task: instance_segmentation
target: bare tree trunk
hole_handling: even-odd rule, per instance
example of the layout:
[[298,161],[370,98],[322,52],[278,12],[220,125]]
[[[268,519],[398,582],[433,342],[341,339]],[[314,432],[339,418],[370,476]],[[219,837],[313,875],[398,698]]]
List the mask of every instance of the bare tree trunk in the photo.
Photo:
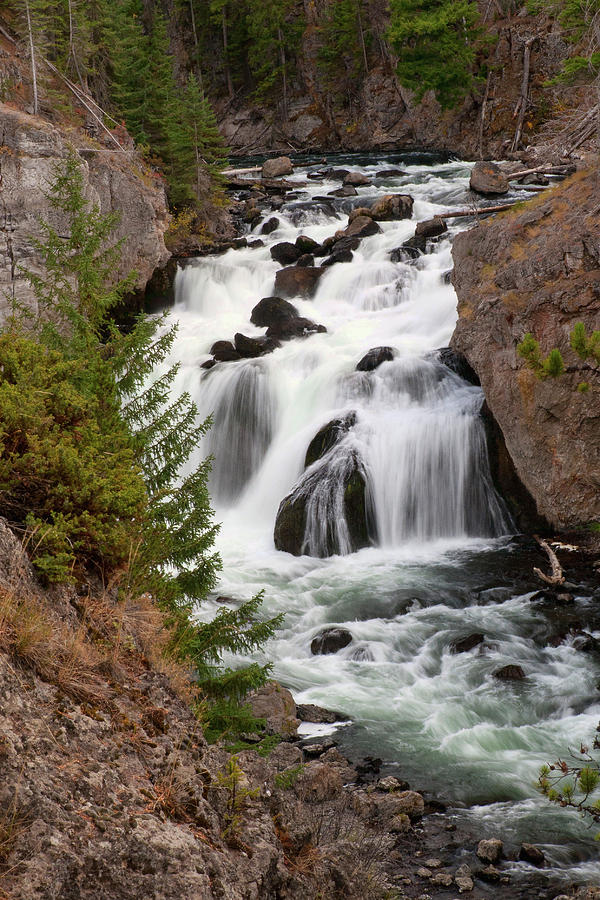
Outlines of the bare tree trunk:
[[491,72],[488,72],[484,97],[482,103],[480,119],[478,142],[478,155],[481,160],[483,157],[482,149],[483,147],[483,139],[485,118],[487,103],[489,95],[491,80]]
[[280,62],[282,72],[283,88],[283,116],[287,121],[288,113],[287,90],[287,80],[286,61],[285,50],[282,32],[280,26],[277,32],[279,46]]
[[524,51],[523,76],[520,97],[514,112],[513,117],[518,116],[517,126],[511,149],[513,151],[517,150],[521,137],[523,123],[528,103],[529,80],[530,66],[531,48],[537,36],[528,39],[525,45]]
[[36,61],[31,18],[30,11],[29,0],[25,0],[25,9],[27,24],[32,72],[33,90],[33,114],[37,116],[39,109],[37,75],[37,66]]
[[75,33],[73,15],[73,0],[68,0],[69,32],[69,58],[72,58],[75,70],[80,84],[83,90],[86,91],[87,87],[83,79],[78,62],[75,44]]
[[199,203],[200,199],[200,185],[201,181],[200,177],[201,169],[201,159],[199,151],[198,132],[197,122],[194,120],[194,145],[196,164],[196,196]]
[[230,68],[228,57],[228,38],[227,27],[226,8],[224,5],[222,12],[222,28],[223,40],[224,58],[225,72],[229,99],[232,99],[234,94]]
[[367,75],[369,72],[369,68],[364,35],[360,5],[360,0],[359,1],[357,11],[357,15],[360,39],[363,56],[365,71]]
[[203,79],[200,65],[199,52],[199,42],[197,33],[193,0],[189,0],[190,17],[191,21],[193,39],[194,43],[196,59],[196,73],[201,94],[204,95]]

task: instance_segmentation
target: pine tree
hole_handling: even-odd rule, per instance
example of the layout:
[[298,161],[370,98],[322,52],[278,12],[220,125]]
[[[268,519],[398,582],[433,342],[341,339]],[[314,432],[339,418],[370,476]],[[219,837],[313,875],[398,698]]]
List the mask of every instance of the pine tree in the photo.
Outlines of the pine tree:
[[420,100],[428,90],[433,90],[442,107],[447,108],[454,106],[465,96],[473,82],[473,71],[476,50],[478,11],[477,4],[471,0],[390,0],[390,22],[387,37],[398,57],[397,73],[401,83],[415,92],[416,99]]
[[343,81],[348,87],[361,73],[365,74],[369,71],[367,49],[370,37],[365,31],[364,23],[367,19],[364,0],[340,0],[332,3],[326,8],[323,23],[320,28],[322,44],[319,54],[319,64],[330,82]]
[[247,25],[249,38],[248,59],[251,72],[256,83],[255,95],[262,98],[276,89],[281,91],[283,114],[287,116],[288,88],[292,58],[297,48],[302,29],[298,20],[294,15],[294,0],[248,0]]
[[191,74],[180,102],[174,112],[170,132],[170,142],[172,157],[172,169],[170,177],[172,199],[176,202],[182,202],[194,198],[199,203],[207,192],[207,174],[211,177],[213,185],[219,185],[222,170],[227,163],[227,151],[217,126],[214,113],[207,98],[203,95],[195,75]]
[[239,711],[239,701],[247,690],[265,682],[271,667],[253,664],[237,671],[222,668],[220,658],[222,651],[245,652],[256,649],[270,636],[280,620],[259,621],[260,595],[235,610],[224,610],[211,622],[200,626],[194,620],[194,608],[215,586],[221,562],[213,546],[218,527],[214,522],[207,489],[209,459],[185,477],[178,474],[211,423],[198,421],[197,409],[188,395],[170,398],[177,365],[155,379],[154,372],[168,357],[177,331],[162,319],[140,317],[131,331],[124,333],[110,320],[110,313],[130,282],[109,283],[120,246],[109,246],[114,220],[86,201],[79,159],[73,154],[56,173],[48,198],[63,221],[60,233],[46,222],[36,247],[47,269],[43,276],[29,275],[39,305],[37,318],[25,321],[17,308],[0,335],[0,514],[7,515],[14,526],[25,531],[35,565],[51,581],[65,581],[94,566],[107,578],[119,579],[122,595],[151,594],[162,610],[171,635],[170,651],[195,669],[209,715],[220,728],[236,719],[246,727],[252,717]]

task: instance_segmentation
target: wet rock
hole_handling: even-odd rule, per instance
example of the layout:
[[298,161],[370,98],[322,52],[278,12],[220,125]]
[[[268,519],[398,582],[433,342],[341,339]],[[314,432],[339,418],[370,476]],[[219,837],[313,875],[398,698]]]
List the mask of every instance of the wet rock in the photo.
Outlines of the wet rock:
[[255,239],[256,240],[248,241],[247,245],[249,249],[257,249],[265,246],[265,242],[259,239]]
[[200,365],[200,368],[207,370],[208,370],[212,368],[217,364],[217,360],[213,358],[206,360],[205,362]]
[[342,649],[351,643],[352,639],[352,635],[347,629],[341,628],[328,628],[316,635],[311,642],[311,653],[314,655],[326,655],[335,653]]
[[264,222],[261,228],[261,233],[266,235],[270,234],[276,230],[279,226],[280,222],[277,217],[272,217],[265,222]]
[[466,381],[475,386],[480,386],[480,379],[470,365],[464,355],[449,347],[444,347],[436,351],[438,358],[445,366],[454,372]]
[[324,708],[314,704],[298,704],[296,708],[296,714],[300,721],[321,724],[332,724],[335,722],[344,720],[348,718],[345,714]]
[[343,417],[332,420],[320,429],[312,440],[307,448],[304,465],[306,469],[315,462],[320,459],[347,434],[349,430],[355,426],[356,422],[356,413],[353,411]]
[[306,268],[288,267],[278,271],[276,275],[275,286],[275,290],[284,297],[292,297],[297,296],[308,298],[313,297],[317,289],[319,280],[326,270],[320,267],[316,268]]
[[350,250],[336,250],[320,264],[323,267],[328,267],[340,263],[345,263],[352,262],[353,258],[353,252]]
[[474,633],[450,644],[450,652],[454,654],[468,652],[477,646],[481,645],[484,640],[484,635],[481,633]]
[[364,646],[360,646],[353,651],[351,655],[351,660],[359,662],[370,662],[374,661],[374,657],[372,653],[368,647]]
[[426,240],[424,236],[420,235],[416,235],[406,241],[399,247],[391,251],[390,258],[392,262],[408,262],[419,258],[426,251]]
[[280,734],[286,736],[296,735],[299,721],[296,717],[296,708],[291,692],[275,681],[271,681],[247,696],[247,701],[250,706],[253,715],[257,718],[266,720],[266,729],[269,734]]
[[418,223],[416,227],[416,235],[426,238],[433,238],[441,235],[448,231],[448,227],[445,220],[436,216],[429,220],[425,220]]
[[299,267],[311,267],[315,265],[315,259],[313,255],[309,253],[304,253],[298,260],[296,264]]
[[410,195],[396,194],[388,194],[378,199],[371,205],[370,210],[371,217],[378,221],[395,221],[412,218],[414,200]]
[[422,795],[414,791],[406,790],[393,795],[397,801],[397,811],[409,816],[412,821],[422,817],[425,807],[424,801]]
[[266,160],[263,165],[262,170],[262,178],[277,178],[292,174],[294,170],[290,158],[286,156],[283,156],[272,159]]
[[457,887],[460,893],[464,893],[472,891],[474,888],[474,882],[471,876],[466,876],[456,875],[454,880]]
[[359,362],[356,367],[356,371],[366,372],[373,371],[384,362],[393,360],[395,355],[393,349],[389,347],[376,347],[368,351]]
[[329,740],[324,742],[315,744],[305,745],[302,748],[304,755],[310,758],[319,758],[329,750],[335,747],[335,741]]
[[262,220],[262,215],[259,209],[255,206],[250,206],[246,211],[244,215],[244,221],[255,226]]
[[262,356],[271,352],[275,349],[280,346],[279,342],[272,337],[265,336],[255,337],[250,337],[240,333],[236,333],[234,337],[235,348],[241,357],[246,358],[254,358]]
[[490,865],[476,872],[479,878],[490,883],[498,883],[501,879],[501,874],[499,870],[492,865]]
[[349,171],[343,168],[330,168],[323,171],[327,178],[334,180],[344,181],[346,177],[350,174]]
[[358,206],[353,209],[349,214],[348,218],[348,222],[351,223],[357,218],[361,216],[373,218],[371,207],[367,206]]
[[497,863],[503,855],[503,843],[501,840],[492,838],[479,841],[476,852],[477,856],[481,861],[493,864]]
[[472,170],[470,178],[470,189],[485,196],[489,195],[492,196],[506,194],[509,189],[509,184],[507,176],[503,173],[499,166],[491,162],[483,161],[476,163]]
[[351,185],[346,185],[340,188],[329,192],[328,196],[343,198],[353,196],[357,196],[357,192],[355,188]]
[[300,250],[302,254],[311,253],[319,247],[319,243],[309,237],[305,235],[299,235],[296,239],[295,243],[296,247]]
[[521,666],[513,664],[509,664],[493,672],[493,677],[502,680],[523,680],[525,677],[525,673]]
[[395,168],[388,169],[378,170],[375,177],[381,178],[396,177],[401,177],[406,175],[405,171]]
[[378,757],[367,756],[363,758],[362,762],[356,765],[356,771],[361,776],[370,776],[378,774],[381,768],[382,763],[382,759]]
[[289,242],[281,242],[270,247],[270,254],[273,259],[282,265],[290,265],[294,263],[302,256],[302,252],[298,246]]
[[537,867],[543,867],[546,861],[544,853],[537,846],[527,843],[522,843],[520,849],[518,859],[531,864]]
[[267,330],[267,337],[272,337],[283,341],[295,338],[303,338],[318,333],[326,333],[327,329],[322,325],[314,322],[304,317],[299,316],[292,319],[284,320],[271,326]]
[[358,172],[348,172],[345,176],[343,180],[344,185],[360,186],[369,185],[372,183],[368,177],[362,173]]
[[241,357],[231,341],[220,340],[211,345],[210,352],[216,361],[221,362],[239,360]]
[[523,177],[519,179],[518,184],[523,185],[527,185],[548,186],[550,183],[550,179],[546,176],[540,173],[536,174],[534,173]]
[[354,219],[343,232],[344,235],[350,237],[354,236],[362,238],[380,233],[381,229],[373,219],[368,216],[362,215]]
[[299,316],[297,308],[286,300],[280,297],[274,296],[261,299],[257,305],[252,310],[250,318],[251,323],[259,327],[266,327],[275,326],[282,322],[295,318]]
[[437,869],[442,867],[442,860],[438,858],[430,858],[425,861],[424,865],[431,869]]

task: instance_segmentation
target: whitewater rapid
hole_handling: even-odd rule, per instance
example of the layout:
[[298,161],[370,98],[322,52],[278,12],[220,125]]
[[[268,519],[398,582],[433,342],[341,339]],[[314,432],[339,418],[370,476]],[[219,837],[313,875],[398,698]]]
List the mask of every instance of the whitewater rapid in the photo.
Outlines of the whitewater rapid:
[[[354,722],[335,736],[349,753],[381,756],[385,767],[452,804],[456,815],[477,824],[483,834],[539,843],[557,870],[587,878],[598,875],[590,831],[568,811],[551,808],[533,787],[540,764],[593,737],[600,715],[597,697],[598,665],[567,642],[555,647],[545,645],[547,626],[530,600],[533,588],[519,592],[514,586],[521,559],[510,539],[511,520],[491,482],[480,412],[482,393],[442,365],[433,351],[448,345],[456,319],[456,296],[445,274],[451,269],[451,237],[465,225],[457,223],[417,261],[392,264],[389,252],[414,234],[415,222],[469,203],[467,163],[412,161],[401,162],[405,176],[376,178],[391,160],[341,161],[344,167],[373,176],[373,185],[358,188],[359,197],[334,206],[306,202],[339,187],[339,181],[304,182],[307,169],[296,170],[301,196],[275,213],[280,223],[261,248],[236,250],[191,262],[177,272],[174,317],[180,328],[173,355],[181,364],[177,387],[193,396],[203,418],[211,414],[215,424],[190,463],[214,455],[211,492],[221,530],[217,543],[224,562],[219,594],[241,600],[265,590],[264,616],[285,612],[283,628],[256,658],[273,660],[275,677],[292,690],[297,702],[313,702],[345,713]],[[351,262],[333,265],[322,278],[313,300],[291,299],[301,315],[326,326],[328,332],[285,343],[268,356],[200,369],[214,340],[265,333],[249,323],[251,311],[261,298],[273,295],[277,266],[268,247],[304,234],[319,242],[345,226],[349,209],[389,192],[409,193],[415,200],[412,220],[381,223],[382,233],[364,239]],[[352,411],[358,420],[346,439],[363,461],[376,529],[376,545],[348,555],[295,557],[274,549],[273,532],[278,506],[302,476],[306,448],[321,426]],[[318,631],[331,624],[349,629],[354,640],[336,655],[312,656],[309,644]],[[397,356],[369,374],[355,372],[356,364],[369,349],[390,345]],[[486,635],[486,652],[450,653],[450,643],[475,631]],[[491,673],[509,663],[521,664],[528,677],[521,683],[499,682]],[[317,527],[307,537],[306,548],[319,548]],[[198,613],[209,619],[218,606],[209,602]]]

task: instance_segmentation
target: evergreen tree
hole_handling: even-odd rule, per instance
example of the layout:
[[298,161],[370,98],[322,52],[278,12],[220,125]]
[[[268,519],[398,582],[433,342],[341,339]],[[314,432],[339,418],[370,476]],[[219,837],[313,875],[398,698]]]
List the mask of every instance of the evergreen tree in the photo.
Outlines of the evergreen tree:
[[193,665],[213,720],[222,727],[236,717],[247,726],[251,717],[239,711],[239,699],[251,688],[265,682],[270,667],[253,664],[234,672],[219,665],[222,651],[246,652],[262,645],[280,620],[258,621],[259,596],[233,610],[224,610],[211,622],[201,626],[194,621],[194,608],[215,586],[221,563],[212,546],[217,532],[208,496],[209,459],[182,479],[178,473],[211,423],[198,421],[197,411],[188,394],[172,400],[170,395],[177,365],[153,380],[154,367],[165,363],[176,333],[163,319],[140,318],[130,332],[122,333],[110,320],[109,313],[130,283],[108,284],[119,246],[107,246],[114,220],[86,202],[79,159],[73,154],[57,174],[50,191],[50,202],[67,222],[67,238],[46,222],[37,249],[46,266],[45,276],[29,275],[40,308],[36,319],[26,321],[18,308],[0,334],[0,513],[25,532],[34,563],[49,580],[65,581],[93,566],[107,578],[118,578],[123,595],[151,594],[156,600],[172,633],[171,652]]
[[339,0],[332,3],[326,8],[323,23],[320,28],[322,44],[319,54],[320,66],[330,82],[339,81],[341,77],[347,85],[351,85],[360,74],[368,72],[367,46],[370,42],[370,35],[365,32],[364,24],[367,19],[364,0]]
[[210,176],[214,184],[219,184],[222,170],[227,163],[227,151],[217,126],[214,113],[207,98],[203,95],[195,75],[191,74],[182,97],[175,110],[170,132],[172,160],[172,169],[170,178],[172,198],[176,203],[195,198],[198,203],[206,192],[206,174]]
[[287,113],[287,100],[291,61],[296,50],[302,30],[301,24],[294,14],[294,0],[248,0],[247,25],[249,38],[248,57],[250,69],[256,84],[255,94],[259,97],[263,97],[276,89],[281,91],[284,117]]
[[400,82],[415,93],[419,101],[427,91],[433,90],[443,109],[452,107],[464,97],[473,82],[478,14],[477,4],[471,0],[390,0],[390,23],[387,36],[398,57],[397,71]]

